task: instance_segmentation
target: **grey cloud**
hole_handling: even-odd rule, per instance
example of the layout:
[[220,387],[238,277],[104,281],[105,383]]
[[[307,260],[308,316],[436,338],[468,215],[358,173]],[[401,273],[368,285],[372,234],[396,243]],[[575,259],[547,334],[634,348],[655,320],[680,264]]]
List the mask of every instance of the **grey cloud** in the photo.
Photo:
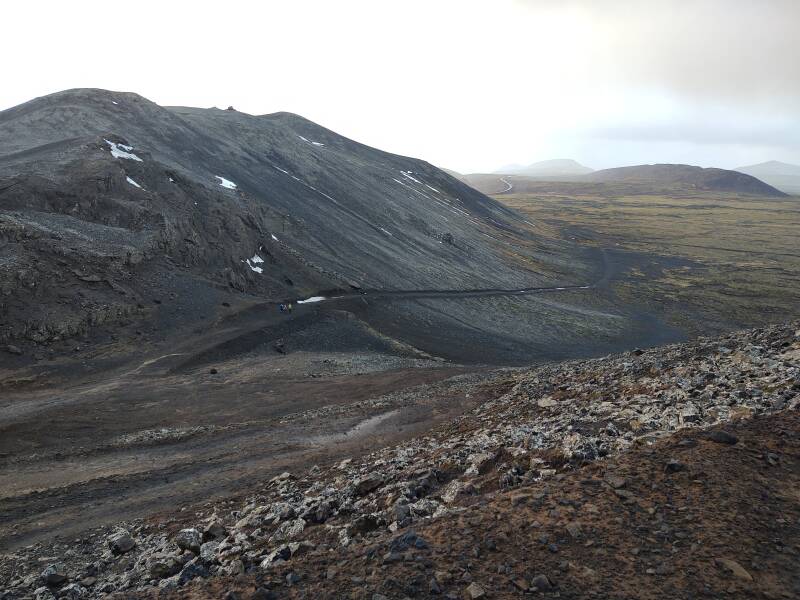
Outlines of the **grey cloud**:
[[589,58],[596,70],[597,83],[617,84],[657,90],[684,97],[702,99],[733,105],[748,104],[789,107],[800,99],[800,0],[567,0],[560,2],[525,1],[520,3],[534,11],[558,11],[589,22],[594,38],[595,52]]
[[729,115],[723,120],[700,117],[660,122],[625,122],[595,127],[585,131],[586,137],[615,140],[658,141],[682,141],[694,143],[721,144],[747,144],[794,148],[800,148],[800,121],[787,117],[780,119],[768,119],[748,118],[746,114],[740,114],[739,118]]

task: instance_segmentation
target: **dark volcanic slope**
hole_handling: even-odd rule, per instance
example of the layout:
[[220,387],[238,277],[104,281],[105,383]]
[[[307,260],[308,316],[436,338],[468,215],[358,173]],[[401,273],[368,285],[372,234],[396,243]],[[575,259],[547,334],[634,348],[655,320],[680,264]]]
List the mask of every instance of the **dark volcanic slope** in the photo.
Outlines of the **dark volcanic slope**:
[[639,182],[665,185],[688,186],[695,189],[753,194],[774,197],[785,196],[782,192],[752,176],[734,171],[677,164],[656,164],[654,165],[640,165],[600,170],[585,176],[581,179],[597,182]]
[[134,94],[81,89],[46,96],[0,113],[0,341],[31,340],[45,342],[84,332],[89,326],[149,317],[167,297],[179,306],[160,322],[165,327],[196,319],[232,290],[265,299],[295,298],[321,290],[354,287],[375,289],[437,289],[512,288],[582,282],[591,275],[589,267],[566,246],[539,240],[516,214],[426,162],[383,152],[349,140],[298,116],[286,113],[258,116],[214,109],[164,108]]

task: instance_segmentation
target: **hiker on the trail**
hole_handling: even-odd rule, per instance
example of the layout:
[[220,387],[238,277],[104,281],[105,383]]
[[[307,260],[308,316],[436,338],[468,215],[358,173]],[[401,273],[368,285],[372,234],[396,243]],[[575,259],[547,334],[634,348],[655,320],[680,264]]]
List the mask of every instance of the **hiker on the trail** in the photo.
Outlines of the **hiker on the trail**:
[[292,303],[290,303],[292,302],[288,303],[288,311],[291,315],[292,311]]
[[280,303],[279,306],[279,310],[282,314],[283,313],[286,311],[286,307],[284,303]]

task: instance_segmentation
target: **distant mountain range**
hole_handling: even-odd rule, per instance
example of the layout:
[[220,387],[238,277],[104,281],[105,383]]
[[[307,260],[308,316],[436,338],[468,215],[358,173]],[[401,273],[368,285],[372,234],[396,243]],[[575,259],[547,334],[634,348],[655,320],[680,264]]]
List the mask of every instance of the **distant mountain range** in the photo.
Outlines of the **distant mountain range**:
[[800,166],[776,161],[769,161],[762,163],[748,166],[738,167],[735,170],[758,178],[772,186],[788,194],[795,195],[800,195]]
[[[655,164],[620,167],[589,172],[558,175],[505,174],[471,174],[462,176],[461,179],[478,190],[488,194],[509,193],[527,193],[534,189],[540,189],[543,181],[580,183],[586,185],[594,183],[623,184],[647,193],[670,190],[727,192],[772,197],[786,196],[784,192],[752,175],[738,171],[679,164]],[[546,172],[542,168],[539,173]]]
[[552,177],[582,175],[593,172],[593,169],[585,166],[572,159],[554,159],[537,162],[526,166],[516,165],[510,165],[494,172],[497,174],[520,175],[535,177]]

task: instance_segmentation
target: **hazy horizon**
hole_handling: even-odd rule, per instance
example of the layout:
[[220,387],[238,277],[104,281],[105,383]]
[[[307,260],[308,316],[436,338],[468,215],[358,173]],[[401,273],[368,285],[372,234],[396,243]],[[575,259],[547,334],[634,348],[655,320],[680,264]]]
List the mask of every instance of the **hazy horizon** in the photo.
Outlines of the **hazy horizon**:
[[140,2],[134,7],[89,1],[76,5],[42,1],[6,3],[7,22],[18,23],[0,41],[11,83],[0,90],[0,110],[43,95],[78,86],[136,92],[162,105],[233,107],[255,115],[290,110],[353,139],[392,152],[419,157],[459,172],[490,172],[511,164],[525,165],[547,159],[570,158],[595,169],[643,163],[683,163],[730,168],[773,160],[800,164],[800,79],[795,75],[800,46],[793,29],[800,20],[800,3],[787,0],[702,0],[691,2],[614,0],[601,3],[584,0],[471,2],[265,2],[255,6],[233,0],[223,6],[206,2]]

